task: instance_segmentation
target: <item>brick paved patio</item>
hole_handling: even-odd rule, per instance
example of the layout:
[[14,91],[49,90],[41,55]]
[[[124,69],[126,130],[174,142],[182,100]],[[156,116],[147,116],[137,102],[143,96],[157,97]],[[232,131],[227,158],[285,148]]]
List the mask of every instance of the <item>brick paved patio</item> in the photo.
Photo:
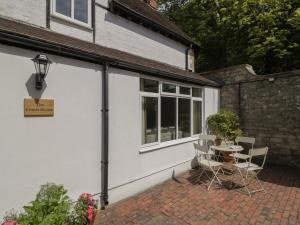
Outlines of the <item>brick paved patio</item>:
[[169,225],[192,224],[211,224],[215,225],[220,224],[226,225],[245,224],[259,224],[263,225],[274,224],[300,224],[300,170],[276,166],[272,166],[264,170],[260,177],[268,193],[257,193],[250,197],[236,190],[230,190],[214,186],[208,193],[203,184],[200,185],[196,182],[197,178],[197,170],[192,170],[180,175],[175,179],[171,179],[142,193],[112,205],[105,210],[100,212],[97,218],[96,225],[112,224],[119,225],[124,224]]

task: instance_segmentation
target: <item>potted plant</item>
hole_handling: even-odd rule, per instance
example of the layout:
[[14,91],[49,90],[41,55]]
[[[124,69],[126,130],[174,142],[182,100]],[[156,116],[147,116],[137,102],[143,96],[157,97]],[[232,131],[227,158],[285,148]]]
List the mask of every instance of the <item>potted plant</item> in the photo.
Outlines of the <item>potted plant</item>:
[[[216,145],[221,145],[222,141],[224,140],[225,142],[230,141],[234,141],[237,136],[241,136],[242,132],[240,128],[239,129],[240,122],[239,118],[235,113],[228,111],[221,110],[220,112],[210,116],[207,118],[207,122],[208,128],[210,133],[216,135],[217,138],[215,142]],[[229,153],[228,156],[224,155],[225,161],[227,157],[228,161],[229,159]]]
[[71,215],[71,219],[70,224],[75,225],[93,225],[97,212],[97,204],[96,200],[94,200],[92,195],[88,193],[84,193],[80,195],[80,196],[74,207],[73,213]]

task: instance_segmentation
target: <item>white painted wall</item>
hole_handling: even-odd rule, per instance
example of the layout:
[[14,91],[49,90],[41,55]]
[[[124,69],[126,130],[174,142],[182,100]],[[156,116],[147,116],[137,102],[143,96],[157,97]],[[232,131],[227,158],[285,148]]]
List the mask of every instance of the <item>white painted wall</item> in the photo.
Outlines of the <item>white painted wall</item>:
[[64,34],[68,36],[74,37],[79,39],[91,42],[93,42],[93,29],[88,27],[82,26],[75,23],[69,22],[69,21],[51,16],[50,25],[51,30]]
[[46,1],[44,0],[0,0],[0,15],[8,17],[27,22],[28,23],[43,27],[46,27]]
[[[87,41],[92,42],[93,40],[93,32],[96,32],[96,39],[95,42],[100,45],[120,50],[175,66],[180,68],[185,69],[186,65],[186,58],[185,54],[188,47],[184,45],[153,31],[119,16],[109,12],[105,9],[98,6],[108,7],[108,0],[97,0],[96,9],[96,31],[95,31],[89,26],[83,26],[73,21],[63,19],[54,15],[53,10],[51,5],[50,29],[56,32]],[[0,0],[0,16],[5,16],[9,17],[39,26],[46,27],[46,1],[36,0]]]
[[0,45],[0,100],[1,104],[0,111],[0,176],[1,180],[0,191],[0,219],[4,212],[13,208],[17,209],[34,199],[40,185],[50,182],[62,184],[68,189],[71,198],[76,199],[83,192],[100,193],[101,181],[100,182],[101,141],[101,67],[96,65],[56,56],[48,55],[53,62],[50,68],[46,81],[48,86],[42,94],[42,98],[53,98],[55,102],[55,117],[24,118],[23,111],[23,99],[39,95],[32,86],[30,78],[35,71],[33,63],[30,59],[36,56],[37,52],[30,51],[12,47]]
[[207,117],[218,112],[219,111],[220,101],[219,93],[219,89],[210,87],[206,87],[204,90],[205,100],[205,122],[207,118]]
[[[110,110],[109,121],[110,125],[109,138],[109,201],[114,202],[134,194],[148,188],[165,180],[171,178],[173,171],[177,174],[191,168],[191,161],[194,157],[195,153],[193,145],[195,139],[191,138],[188,142],[158,149],[151,152],[140,153],[141,147],[141,127],[139,83],[139,74],[122,70],[110,69],[109,84],[109,106]],[[217,103],[214,98],[215,89],[205,88],[205,99],[206,113],[205,117],[217,110]]]
[[185,69],[185,52],[188,46],[185,46],[156,32],[150,30],[142,26],[109,12],[101,7],[96,6],[96,43],[108,47],[117,49],[161,62]]
[[95,0],[96,3],[101,6],[108,8],[109,6],[109,0]]

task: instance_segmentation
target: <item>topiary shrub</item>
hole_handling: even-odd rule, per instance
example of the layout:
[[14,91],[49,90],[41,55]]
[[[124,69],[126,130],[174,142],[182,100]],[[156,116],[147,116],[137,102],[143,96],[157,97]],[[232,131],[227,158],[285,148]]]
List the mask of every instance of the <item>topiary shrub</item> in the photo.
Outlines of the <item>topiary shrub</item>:
[[221,110],[220,112],[210,116],[207,118],[207,122],[208,128],[210,132],[211,133],[217,136],[218,139],[233,140],[238,136],[242,136],[242,132],[239,126],[240,126],[240,122],[239,118],[235,113],[228,111]]

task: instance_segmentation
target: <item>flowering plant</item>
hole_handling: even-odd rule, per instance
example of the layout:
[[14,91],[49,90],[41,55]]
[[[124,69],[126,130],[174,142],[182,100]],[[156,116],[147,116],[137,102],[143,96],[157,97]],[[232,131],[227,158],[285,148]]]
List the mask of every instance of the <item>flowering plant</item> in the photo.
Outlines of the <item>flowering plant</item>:
[[1,224],[3,225],[19,225],[21,224],[16,224],[18,223],[14,220],[9,220],[11,221],[7,221],[3,223]]
[[80,195],[80,196],[77,203],[75,204],[73,213],[71,217],[72,223],[74,225],[84,225],[93,224],[94,219],[96,215],[97,209],[97,205],[95,200],[94,200],[92,195],[88,193],[84,193]]

